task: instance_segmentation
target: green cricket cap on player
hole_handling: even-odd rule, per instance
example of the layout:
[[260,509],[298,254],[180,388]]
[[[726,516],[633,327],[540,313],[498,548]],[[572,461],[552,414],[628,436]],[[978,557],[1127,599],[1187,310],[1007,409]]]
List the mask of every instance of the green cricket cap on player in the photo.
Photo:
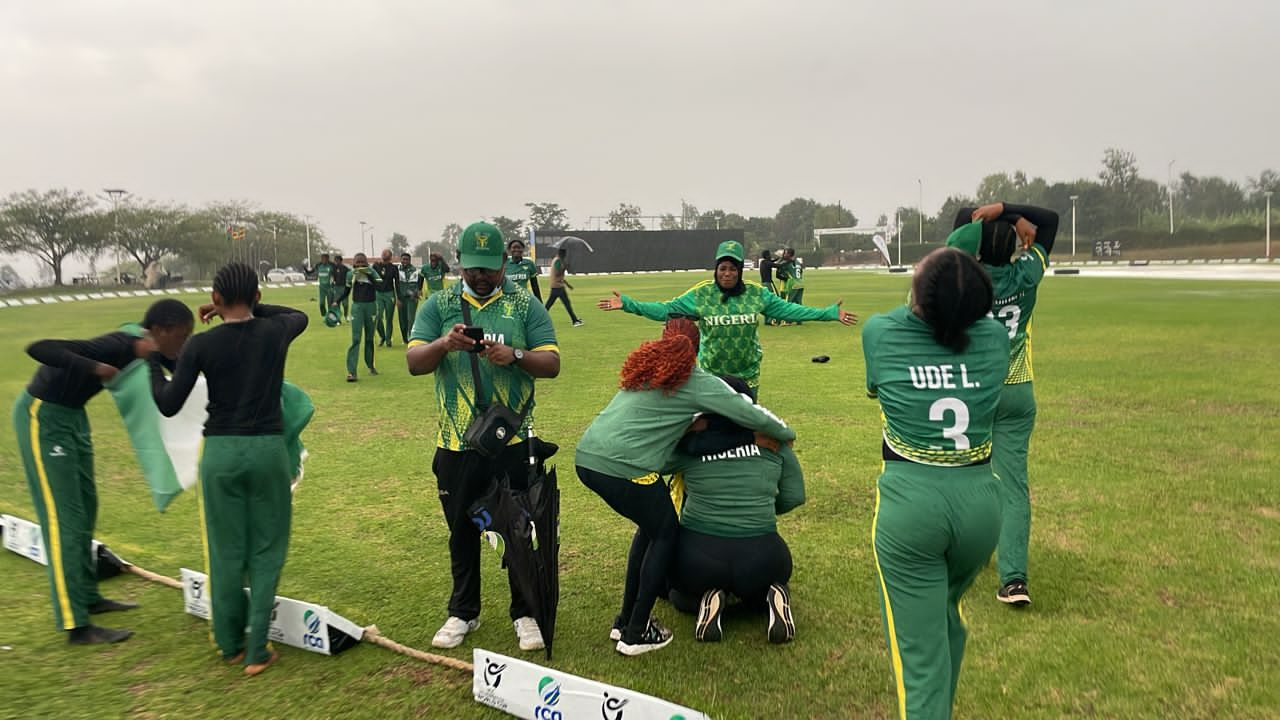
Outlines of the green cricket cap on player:
[[736,241],[731,240],[720,243],[717,249],[715,258],[717,262],[724,258],[731,258],[739,263],[743,263],[745,257],[743,245]]
[[478,268],[497,270],[503,267],[505,247],[500,229],[491,223],[483,222],[475,222],[466,227],[459,239],[458,246],[460,266],[464,269]]
[[983,224],[981,220],[977,220],[955,229],[947,238],[946,245],[960,250],[976,258],[978,257],[981,244]]

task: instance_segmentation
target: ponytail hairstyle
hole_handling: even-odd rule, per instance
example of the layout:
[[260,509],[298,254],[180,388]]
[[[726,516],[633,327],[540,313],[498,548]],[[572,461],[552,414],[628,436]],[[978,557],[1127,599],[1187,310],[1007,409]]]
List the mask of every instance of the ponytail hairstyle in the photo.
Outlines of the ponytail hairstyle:
[[969,344],[968,328],[991,311],[994,298],[992,281],[980,264],[965,252],[952,248],[941,248],[929,254],[917,267],[912,286],[913,311],[931,327],[934,341],[956,353],[963,352]]
[[149,330],[159,328],[172,328],[194,326],[194,315],[190,308],[179,300],[169,298],[156,301],[148,308],[141,323],[142,327]]
[[697,359],[696,347],[686,335],[673,333],[668,336],[664,331],[664,339],[644,343],[628,356],[622,367],[620,387],[627,391],[661,390],[666,394],[672,394],[687,382],[691,375]]
[[212,286],[213,291],[221,295],[223,304],[227,306],[245,305],[252,307],[256,304],[258,295],[258,278],[256,272],[246,264],[238,262],[233,262],[224,266],[217,271]]

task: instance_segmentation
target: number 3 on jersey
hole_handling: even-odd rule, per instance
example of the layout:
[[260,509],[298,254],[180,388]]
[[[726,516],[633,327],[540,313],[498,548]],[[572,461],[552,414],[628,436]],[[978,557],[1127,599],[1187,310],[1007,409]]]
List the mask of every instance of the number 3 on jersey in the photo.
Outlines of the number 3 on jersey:
[[956,450],[966,450],[972,448],[966,433],[970,418],[969,409],[964,402],[956,398],[939,398],[929,408],[929,420],[935,422],[946,422],[946,412],[952,413],[953,425],[943,428],[942,433],[943,437],[954,442]]
[[1021,310],[1015,303],[1001,307],[995,315],[1008,327],[1008,334],[1010,339],[1013,340],[1017,332],[1020,320]]

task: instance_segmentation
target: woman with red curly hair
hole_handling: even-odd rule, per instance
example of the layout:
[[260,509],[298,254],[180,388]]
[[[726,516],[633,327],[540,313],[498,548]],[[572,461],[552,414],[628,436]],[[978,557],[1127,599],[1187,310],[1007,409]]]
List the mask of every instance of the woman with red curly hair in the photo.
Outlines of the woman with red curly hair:
[[657,474],[698,413],[714,413],[783,443],[793,440],[796,434],[779,419],[697,365],[697,325],[683,317],[669,320],[662,339],[644,343],[627,357],[621,371],[620,391],[592,422],[578,444],[575,462],[580,480],[620,514],[639,526],[628,559],[622,609],[611,633],[620,654],[637,655],[666,646],[673,634],[650,617],[655,600],[665,582],[678,531],[678,520],[667,489]]

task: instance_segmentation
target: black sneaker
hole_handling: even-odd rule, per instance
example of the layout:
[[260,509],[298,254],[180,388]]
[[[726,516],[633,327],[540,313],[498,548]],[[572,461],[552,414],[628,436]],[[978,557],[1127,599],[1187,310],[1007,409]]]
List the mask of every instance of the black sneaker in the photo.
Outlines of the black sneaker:
[[90,614],[98,614],[117,611],[125,611],[138,608],[138,604],[105,599],[105,598],[89,606],[89,610]]
[[700,602],[695,627],[695,639],[704,642],[719,642],[722,638],[721,615],[726,602],[726,597],[724,591],[716,589],[709,589],[703,595]]
[[1031,601],[1026,581],[1020,580],[1014,580],[1004,585],[997,593],[997,599],[1001,602],[1019,607],[1029,605]]
[[134,633],[130,630],[115,630],[93,625],[87,625],[72,629],[69,633],[68,642],[73,645],[85,645],[118,643],[127,639]]
[[628,642],[624,635],[623,639],[619,640],[616,646],[617,652],[629,656],[635,656],[664,647],[670,643],[673,637],[672,631],[658,624],[656,620],[651,619],[643,634],[633,642]]
[[789,593],[785,585],[777,584],[772,584],[766,592],[766,602],[768,609],[768,628],[767,632],[769,641],[776,644],[785,643],[794,639],[796,630],[790,606]]
[[622,639],[623,629],[625,628],[626,622],[621,614],[620,614],[615,617],[609,636],[611,641],[618,641]]

